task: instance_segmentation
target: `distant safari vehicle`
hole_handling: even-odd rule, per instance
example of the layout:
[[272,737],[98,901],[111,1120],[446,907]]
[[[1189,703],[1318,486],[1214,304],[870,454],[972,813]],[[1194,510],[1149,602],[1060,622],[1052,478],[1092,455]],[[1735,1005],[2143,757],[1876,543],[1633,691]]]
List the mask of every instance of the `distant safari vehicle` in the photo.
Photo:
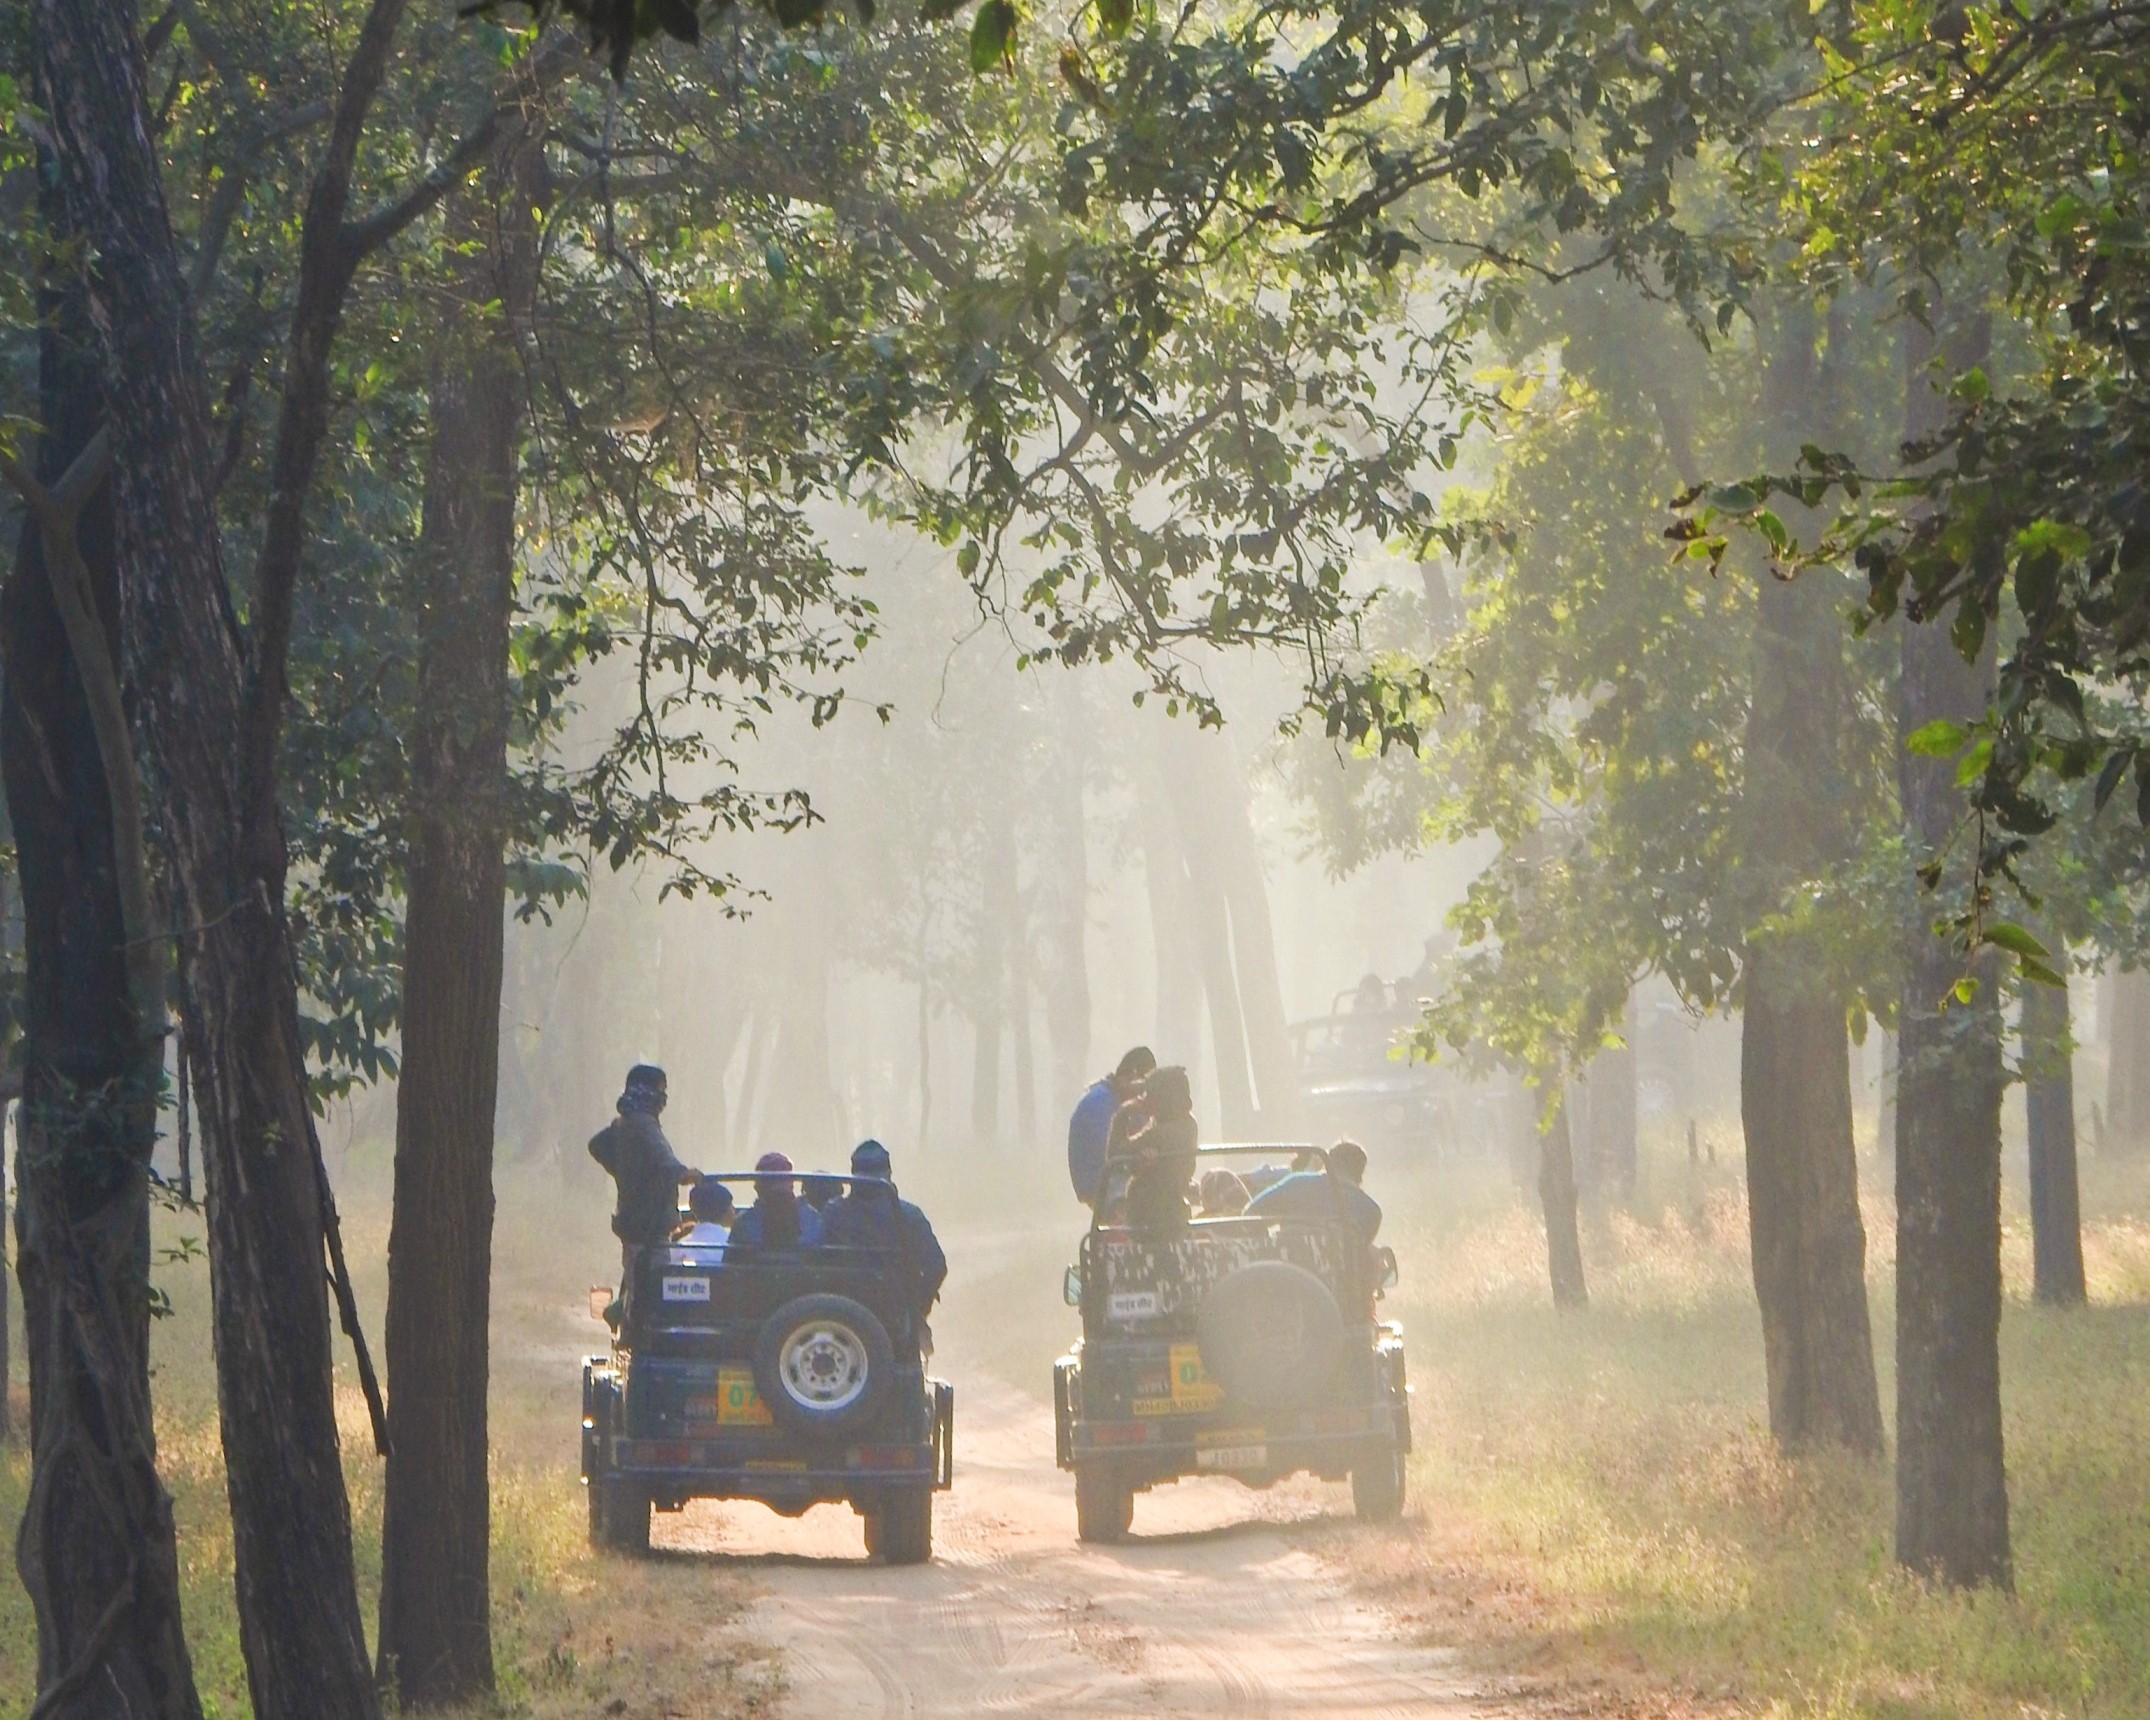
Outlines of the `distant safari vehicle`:
[[[583,1372],[582,1448],[591,1544],[635,1553],[648,1550],[652,1510],[679,1511],[690,1498],[756,1499],[789,1517],[820,1503],[845,1502],[864,1516],[867,1550],[893,1564],[922,1563],[931,1557],[932,1501],[952,1480],[953,1387],[926,1374],[920,1348],[921,1325],[898,1250],[815,1245],[710,1251],[677,1245],[646,1250],[622,1302],[611,1352],[587,1359]],[[751,1173],[719,1173],[725,1183],[752,1184]]]
[[1353,993],[1344,993],[1330,1014],[1292,1023],[1292,1061],[1299,1072],[1299,1103],[1312,1130],[1323,1139],[1349,1138],[1375,1152],[1427,1152],[1453,1143],[1462,1121],[1458,1078],[1430,1063],[1395,1055],[1395,1049],[1420,1021],[1416,1006],[1345,1006]]
[[[1117,1542],[1130,1530],[1135,1493],[1190,1475],[1224,1474],[1260,1489],[1299,1471],[1351,1481],[1357,1514],[1368,1522],[1392,1519],[1402,1510],[1411,1433],[1402,1328],[1376,1318],[1376,1301],[1397,1279],[1394,1253],[1366,1245],[1340,1207],[1333,1218],[1220,1217],[1147,1232],[1094,1224],[1065,1280],[1066,1300],[1081,1310],[1083,1337],[1054,1368],[1057,1461],[1075,1474],[1078,1536],[1087,1542]],[[1317,1148],[1225,1146],[1202,1149],[1198,1162],[1308,1154],[1326,1164]]]

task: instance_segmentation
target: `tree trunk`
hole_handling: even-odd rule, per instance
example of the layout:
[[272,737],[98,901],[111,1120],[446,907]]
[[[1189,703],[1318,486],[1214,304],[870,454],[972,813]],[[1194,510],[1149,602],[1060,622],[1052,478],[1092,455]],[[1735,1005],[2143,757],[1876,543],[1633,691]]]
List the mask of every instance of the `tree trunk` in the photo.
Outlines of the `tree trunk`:
[[1776,947],[1758,946],[1747,957],[1741,1044],[1741,1108],[1746,1144],[1753,1277],[1762,1320],[1771,1434],[1792,1452],[1831,1442],[1878,1457],[1884,1441],[1864,1276],[1865,1236],[1858,1206],[1847,1037],[1841,1000]]
[[1043,882],[1046,953],[1044,1008],[1054,1104],[1069,1103],[1087,1085],[1091,1027],[1091,999],[1087,968],[1088,886],[1085,798],[1086,737],[1080,698],[1072,682],[1062,682],[1062,697],[1071,707],[1059,748],[1059,764],[1052,776],[1051,851]]
[[468,327],[449,335],[430,387],[431,444],[419,543],[422,625],[412,746],[402,1044],[386,1328],[390,1448],[386,1471],[378,1675],[405,1708],[437,1707],[489,1696],[495,1685],[490,1629],[487,1395],[492,1184],[503,962],[510,627],[514,602],[517,480],[525,398],[515,336],[529,316],[535,285],[534,148],[512,151],[485,188],[451,211],[450,226],[472,249],[457,293]]
[[[211,442],[191,304],[170,231],[143,90],[135,9],[121,0],[33,0],[37,58],[69,224],[98,262],[89,284],[112,433],[122,620],[139,736],[154,762],[181,921],[194,941],[184,964],[192,1072],[202,1123],[220,1411],[233,1523],[238,1610],[256,1720],[373,1719],[379,1712],[360,1621],[332,1392],[324,1255],[325,1217],[298,1030],[295,970],[284,912],[285,850],[272,780],[284,640],[256,638],[266,680],[253,697],[227,584],[213,498]],[[299,504],[319,446],[302,447],[327,388],[325,345],[294,340],[280,440],[278,512]],[[296,567],[266,567],[279,586]],[[321,215],[341,226],[340,203]]]
[[1296,1139],[1304,1132],[1303,1111],[1281,987],[1269,899],[1260,850],[1250,812],[1244,772],[1227,756],[1202,775],[1210,805],[1218,868],[1230,917],[1233,959],[1244,1036],[1255,1085],[1254,1129],[1272,1139]]
[[2027,982],[2023,989],[2021,1032],[2025,1078],[2035,1299],[2059,1306],[2082,1306],[2086,1300],[2077,1167],[2070,1005],[2067,990]]
[[1566,1100],[1556,1100],[1551,1116],[1540,1124],[1538,1187],[1547,1233],[1549,1274],[1554,1305],[1561,1310],[1587,1307],[1588,1293],[1578,1229],[1578,1196]]
[[1636,1014],[1631,994],[1620,1025],[1624,1044],[1599,1051],[1590,1066],[1591,1103],[1590,1108],[1591,1154],[1601,1188],[1625,1200],[1635,1194],[1639,1165],[1638,1067],[1635,1048]]
[[[1923,911],[1910,924],[1900,1011],[1897,1111],[1898,1296],[1897,1301],[1898,1438],[1897,1562],[1953,1586],[2013,1586],[1999,1381],[2000,1265],[2000,1116],[2004,1082],[1997,964],[1988,956],[1972,964],[1976,998],[1966,1005],[1949,996],[1965,969],[1964,957],[1950,940],[1932,934]],[[1977,666],[1965,662],[1942,623],[1903,623],[1899,723],[1902,738],[1935,719],[1974,722],[1986,712],[1992,681],[1990,650]],[[1950,842],[1967,810],[1952,760],[1926,758],[1901,749],[1898,766],[1901,798],[1916,864]],[[1907,441],[1930,432],[1942,408],[1926,372],[1931,343],[1912,326]],[[1960,370],[1984,357],[1976,336],[1951,339],[1950,369]]]
[[2108,1047],[2105,1141],[2112,1150],[2127,1152],[2139,1149],[2150,1130],[2150,974],[2138,969],[2122,969],[2113,975],[2111,995],[2113,1005]]
[[[161,1073],[160,1020],[145,1021],[131,993],[118,839],[99,740],[53,587],[39,527],[29,524],[0,607],[5,663],[0,705],[0,754],[23,894],[26,966],[17,1172],[18,1265],[31,1402],[32,1478],[17,1547],[17,1569],[34,1606],[38,1630],[38,1705],[41,1715],[86,1720],[115,1713],[197,1720],[200,1712],[182,1627],[172,1506],[157,1474],[148,1371],[148,1175]],[[47,325],[40,340],[40,480],[55,482],[93,436],[104,412],[83,294],[68,288],[46,297]],[[73,528],[111,663],[118,603],[110,482],[92,491]],[[56,232],[65,230],[49,191],[42,201]]]
[[[1819,569],[1793,582],[1764,576],[1758,600],[1742,808],[1742,888],[1751,931],[1745,956],[1740,1091],[1746,1156],[1753,1278],[1762,1321],[1771,1431],[1788,1451],[1830,1442],[1878,1457],[1884,1444],[1864,1273],[1865,1237],[1859,1206],[1845,997],[1827,951],[1813,936],[1771,925],[1795,892],[1844,862],[1853,841],[1841,810],[1844,769],[1838,730],[1848,707],[1836,581]],[[1812,418],[1822,394],[1816,374],[1817,324],[1809,306],[1780,305],[1772,331],[1766,403],[1776,442],[1790,441]]]
[[1209,775],[1221,762],[1191,755],[1194,738],[1176,732],[1168,736],[1163,797],[1169,804],[1178,865],[1172,873],[1178,912],[1192,934],[1210,1024],[1223,1139],[1251,1139],[1257,1123],[1239,978],[1235,969],[1225,873]]

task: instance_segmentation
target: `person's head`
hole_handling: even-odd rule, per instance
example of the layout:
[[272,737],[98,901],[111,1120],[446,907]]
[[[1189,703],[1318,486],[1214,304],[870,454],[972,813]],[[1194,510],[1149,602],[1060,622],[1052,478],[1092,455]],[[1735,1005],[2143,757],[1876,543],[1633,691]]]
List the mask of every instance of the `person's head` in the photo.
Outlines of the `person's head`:
[[1327,1159],[1329,1170],[1343,1180],[1354,1186],[1361,1185],[1367,1166],[1367,1154],[1360,1144],[1347,1138],[1338,1141],[1328,1149]]
[[755,1164],[757,1201],[789,1201],[795,1199],[796,1191],[792,1175],[794,1167],[788,1156],[779,1151],[772,1151],[762,1155]]
[[729,1225],[736,1213],[736,1200],[728,1186],[715,1177],[704,1177],[692,1186],[689,1196],[689,1210],[696,1222]]
[[854,1177],[887,1180],[892,1178],[892,1160],[888,1149],[877,1140],[869,1139],[860,1143],[851,1153],[850,1168]]
[[1123,1096],[1151,1074],[1157,1067],[1156,1057],[1148,1047],[1139,1045],[1127,1050],[1108,1081],[1114,1092]]
[[1183,1066],[1165,1066],[1152,1071],[1141,1084],[1153,1118],[1180,1118],[1192,1115],[1192,1094],[1187,1072]]
[[817,1209],[823,1208],[840,1198],[843,1192],[843,1180],[837,1176],[825,1174],[810,1174],[800,1180],[800,1195],[806,1204]]
[[1250,1197],[1246,1184],[1235,1172],[1223,1167],[1213,1167],[1202,1174],[1198,1186],[1200,1209],[1204,1217],[1235,1216],[1245,1211]]
[[617,1110],[622,1113],[638,1112],[653,1115],[661,1113],[665,1106],[667,1097],[667,1079],[663,1068],[650,1064],[637,1064],[628,1071],[621,1096],[617,1102]]

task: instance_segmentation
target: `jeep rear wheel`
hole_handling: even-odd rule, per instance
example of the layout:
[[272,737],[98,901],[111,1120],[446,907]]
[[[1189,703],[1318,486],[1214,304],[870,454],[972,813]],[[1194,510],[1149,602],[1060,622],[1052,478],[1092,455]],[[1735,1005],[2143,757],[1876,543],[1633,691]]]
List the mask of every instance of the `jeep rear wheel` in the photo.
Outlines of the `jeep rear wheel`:
[[1078,1539],[1086,1543],[1114,1544],[1123,1540],[1132,1526],[1133,1489],[1109,1469],[1091,1466],[1076,1469],[1076,1498]]
[[879,1508],[866,1516],[866,1546],[869,1556],[877,1556],[890,1565],[916,1565],[930,1561],[932,1540],[932,1491],[927,1488],[916,1488],[893,1494]]
[[617,1477],[607,1477],[591,1482],[593,1494],[591,1513],[593,1539],[606,1548],[632,1555],[646,1555],[650,1549],[651,1500],[645,1488]]
[[1405,1456],[1401,1450],[1391,1447],[1376,1460],[1356,1466],[1350,1475],[1356,1516],[1363,1522],[1376,1523],[1392,1522],[1401,1515],[1406,1493]]

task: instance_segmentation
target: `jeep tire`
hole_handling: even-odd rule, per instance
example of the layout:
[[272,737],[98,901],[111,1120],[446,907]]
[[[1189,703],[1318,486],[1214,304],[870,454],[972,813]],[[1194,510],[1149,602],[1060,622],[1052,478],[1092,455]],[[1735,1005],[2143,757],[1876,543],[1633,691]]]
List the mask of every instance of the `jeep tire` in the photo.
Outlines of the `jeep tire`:
[[852,1298],[833,1294],[809,1294],[784,1303],[762,1323],[756,1341],[752,1366],[758,1391],[777,1424],[798,1435],[837,1435],[871,1422],[894,1385],[894,1353],[886,1329],[870,1310]]
[[1092,1464],[1078,1467],[1075,1472],[1078,1540],[1094,1544],[1116,1544],[1124,1540],[1132,1525],[1133,1489],[1109,1468]]
[[1350,1475],[1355,1514],[1360,1521],[1370,1523],[1391,1523],[1401,1516],[1406,1494],[1406,1460],[1402,1450],[1392,1446],[1384,1450],[1379,1457],[1354,1467]]
[[891,1566],[924,1564],[930,1560],[932,1552],[932,1489],[920,1486],[889,1494],[878,1509],[867,1514],[864,1522],[867,1553]]

